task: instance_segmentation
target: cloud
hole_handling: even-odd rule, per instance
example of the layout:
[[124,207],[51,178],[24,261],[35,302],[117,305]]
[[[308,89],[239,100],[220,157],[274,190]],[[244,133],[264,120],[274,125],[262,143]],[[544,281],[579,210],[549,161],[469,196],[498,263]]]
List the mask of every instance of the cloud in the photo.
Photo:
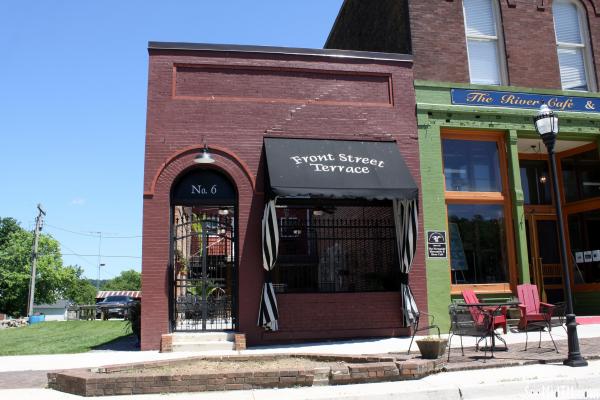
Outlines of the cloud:
[[83,206],[86,202],[87,201],[83,198],[78,197],[71,200],[70,204],[76,206]]

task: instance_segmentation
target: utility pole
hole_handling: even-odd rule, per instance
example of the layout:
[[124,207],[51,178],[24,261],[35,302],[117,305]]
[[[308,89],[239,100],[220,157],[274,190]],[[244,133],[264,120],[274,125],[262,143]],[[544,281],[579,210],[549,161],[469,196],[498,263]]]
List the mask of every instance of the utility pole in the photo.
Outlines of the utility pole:
[[31,275],[29,293],[29,298],[27,311],[27,315],[31,316],[33,312],[34,299],[36,278],[36,263],[37,263],[39,235],[42,229],[43,222],[43,218],[46,214],[40,203],[37,206],[38,211],[38,215],[36,218],[36,223],[34,233],[34,237],[32,253],[31,260],[32,265],[31,268]]
[[105,265],[101,263],[101,252],[102,236],[102,232],[93,232],[99,235],[99,239],[98,256],[98,271],[97,282],[96,287],[98,292],[99,291],[100,285],[100,273],[101,267]]

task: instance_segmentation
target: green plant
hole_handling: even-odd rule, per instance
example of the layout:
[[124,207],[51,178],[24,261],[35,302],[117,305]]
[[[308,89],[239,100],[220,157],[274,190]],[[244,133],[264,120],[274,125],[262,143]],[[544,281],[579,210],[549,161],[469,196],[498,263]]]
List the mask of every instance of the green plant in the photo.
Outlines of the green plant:
[[194,283],[194,286],[188,288],[187,291],[190,294],[197,296],[202,296],[203,289],[206,288],[206,298],[210,297],[219,287],[214,281],[210,279],[204,280],[199,280]]

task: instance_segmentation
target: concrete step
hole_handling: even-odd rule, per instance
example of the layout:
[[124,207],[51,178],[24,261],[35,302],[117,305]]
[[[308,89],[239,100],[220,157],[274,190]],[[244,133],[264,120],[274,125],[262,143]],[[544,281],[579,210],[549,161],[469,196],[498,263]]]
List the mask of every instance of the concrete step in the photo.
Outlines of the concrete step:
[[174,343],[173,342],[172,349],[173,352],[190,351],[211,351],[230,350],[234,350],[234,343],[227,341],[215,341],[201,342],[200,341],[196,342]]
[[205,342],[229,342],[233,343],[234,339],[234,332],[178,332],[172,334],[172,341],[173,345],[178,344],[190,343]]

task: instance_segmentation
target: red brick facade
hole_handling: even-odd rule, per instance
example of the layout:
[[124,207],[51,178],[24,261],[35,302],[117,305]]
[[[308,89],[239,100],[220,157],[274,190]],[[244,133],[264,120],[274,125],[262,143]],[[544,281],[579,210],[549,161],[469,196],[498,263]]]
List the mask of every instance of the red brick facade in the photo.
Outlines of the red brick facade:
[[[561,89],[561,85],[556,46],[551,0],[499,0],[502,29],[504,41],[508,79],[507,85],[551,89]],[[409,4],[415,78],[419,79],[469,83],[469,77],[462,0],[431,1],[427,0],[410,0]],[[600,79],[600,0],[584,0],[580,2],[586,10],[595,69],[596,80]]]
[[[174,180],[187,170],[198,167],[193,161],[205,142],[216,160],[210,167],[224,172],[238,189],[238,330],[246,335],[248,345],[271,342],[346,337],[380,336],[406,334],[406,328],[402,327],[400,294],[396,293],[279,294],[280,331],[266,332],[257,326],[258,308],[263,277],[261,250],[261,219],[265,201],[263,139],[264,135],[309,138],[353,139],[361,138],[372,140],[394,138],[416,182],[420,182],[411,62],[405,61],[303,54],[286,54],[286,49],[268,52],[250,51],[215,51],[209,48],[167,49],[158,45],[150,49],[148,104],[144,181],[142,349],[159,349],[161,334],[169,332],[168,309],[168,288],[170,192]],[[420,309],[427,310],[423,244],[420,240],[411,276],[411,285]]]
[[[470,83],[462,0],[378,0],[377,12],[359,14],[368,0],[346,0],[325,47],[335,49],[394,52],[399,48],[411,49],[414,57],[414,79],[449,82]],[[552,0],[497,0],[499,5],[507,69],[507,85],[537,88],[561,89],[552,10]],[[596,81],[600,81],[600,0],[581,0],[580,4],[586,9]],[[404,32],[408,24],[411,33],[397,35],[397,41],[410,41],[410,43],[389,43],[389,39],[384,40],[376,33],[370,34],[367,30],[374,26],[381,26],[389,32]],[[398,7],[398,1],[407,3],[407,7]]]

